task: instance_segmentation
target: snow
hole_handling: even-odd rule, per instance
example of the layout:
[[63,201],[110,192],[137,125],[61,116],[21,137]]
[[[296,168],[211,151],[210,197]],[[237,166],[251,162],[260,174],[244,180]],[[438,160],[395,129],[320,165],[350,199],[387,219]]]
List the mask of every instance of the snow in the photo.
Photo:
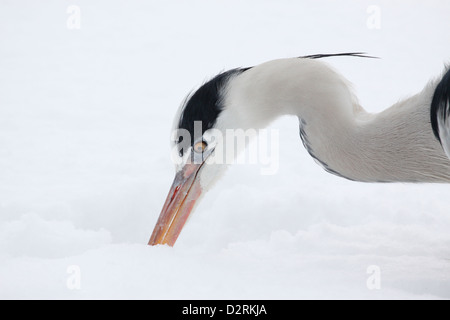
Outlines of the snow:
[[[261,176],[259,165],[232,166],[225,177],[206,195],[173,248],[146,246],[174,175],[168,140],[174,113],[186,94],[208,77],[228,68],[253,65],[272,59],[319,53],[363,51],[383,59],[334,58],[327,60],[352,82],[363,106],[374,113],[422,89],[429,79],[439,75],[449,58],[450,3],[443,1],[303,1],[281,0],[175,1],[1,0],[0,7],[0,299],[298,299],[304,298],[371,299],[450,299],[450,242],[449,185],[365,184],[350,182],[328,174],[315,164],[301,145],[296,119],[284,117],[270,126],[280,130],[280,166],[277,175]],[[67,29],[67,8],[73,4],[81,9],[81,30]],[[374,4],[381,12],[379,29],[366,26]],[[380,270],[380,287],[371,291],[372,270]]]

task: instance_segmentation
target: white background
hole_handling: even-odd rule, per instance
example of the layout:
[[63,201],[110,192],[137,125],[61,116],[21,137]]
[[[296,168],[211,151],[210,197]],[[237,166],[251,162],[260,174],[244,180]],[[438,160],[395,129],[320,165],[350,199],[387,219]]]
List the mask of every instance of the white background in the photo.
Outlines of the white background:
[[[418,1],[320,1],[268,0],[186,1],[0,0],[0,298],[143,298],[266,299],[345,298],[373,299],[384,298],[450,298],[450,186],[442,185],[365,184],[351,182],[329,175],[316,165],[303,148],[299,138],[297,119],[285,117],[270,126],[281,131],[280,171],[274,176],[260,176],[258,166],[236,166],[206,195],[182,233],[175,248],[146,246],[174,176],[168,141],[173,115],[186,94],[205,80],[226,69],[256,65],[267,60],[319,53],[364,51],[383,59],[334,58],[326,60],[352,82],[363,107],[375,113],[422,89],[428,80],[439,75],[450,58],[450,2],[444,0]],[[368,290],[366,269],[373,264],[381,269],[381,290]],[[81,30],[67,29],[67,7],[77,5],[81,10]],[[367,23],[371,4],[381,9],[380,29],[369,29]],[[68,288],[74,275],[66,273],[70,266],[80,267],[80,291]]]

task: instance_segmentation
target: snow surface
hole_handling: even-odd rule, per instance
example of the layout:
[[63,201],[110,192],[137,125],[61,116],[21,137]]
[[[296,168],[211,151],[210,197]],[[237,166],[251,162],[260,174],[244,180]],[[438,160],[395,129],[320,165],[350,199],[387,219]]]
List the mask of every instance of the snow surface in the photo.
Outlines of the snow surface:
[[[204,80],[222,70],[242,66],[250,66],[272,59],[318,53],[364,51],[383,59],[334,58],[327,60],[353,83],[363,106],[371,112],[380,111],[401,99],[422,89],[429,79],[441,73],[444,63],[450,61],[450,2],[444,0],[418,1],[333,1],[263,0],[192,1],[20,0],[0,0],[0,299],[98,299],[102,298],[173,299],[298,299],[302,298],[411,299],[450,298],[450,185],[361,184],[331,176],[314,163],[300,143],[297,119],[285,117],[270,126],[281,130],[280,171],[274,176],[261,176],[257,165],[234,165],[212,191],[206,195],[174,248],[146,246],[173,177],[168,139],[174,113],[186,94]],[[66,25],[70,4],[81,8],[81,30],[69,30]],[[381,269],[381,290],[369,290],[366,283],[372,275],[366,272],[371,265]],[[374,11],[367,9],[372,5],[381,10],[380,29],[369,29],[366,23]],[[80,287],[70,286],[75,275]]]

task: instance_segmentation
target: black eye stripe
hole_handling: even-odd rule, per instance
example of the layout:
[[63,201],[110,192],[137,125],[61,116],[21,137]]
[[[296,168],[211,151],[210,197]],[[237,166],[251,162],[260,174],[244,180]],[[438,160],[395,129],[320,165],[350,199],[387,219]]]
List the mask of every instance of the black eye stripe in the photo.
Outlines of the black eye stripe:
[[223,99],[225,95],[229,81],[234,77],[239,75],[250,68],[241,69],[237,68],[221,73],[209,81],[203,84],[200,88],[187,98],[179,119],[178,128],[187,130],[190,133],[194,140],[200,138],[195,131],[195,122],[200,121],[201,123],[201,135],[214,126],[220,114],[223,110]]

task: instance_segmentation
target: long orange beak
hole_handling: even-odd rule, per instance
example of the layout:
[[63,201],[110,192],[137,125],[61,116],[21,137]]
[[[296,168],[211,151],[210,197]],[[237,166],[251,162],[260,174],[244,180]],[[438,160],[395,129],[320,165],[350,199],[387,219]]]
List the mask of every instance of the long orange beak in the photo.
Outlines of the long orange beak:
[[152,246],[160,244],[166,244],[173,247],[186,222],[195,204],[196,200],[200,197],[202,190],[199,182],[197,176],[201,168],[202,164],[186,164],[183,169],[177,173],[163,208],[148,244]]

